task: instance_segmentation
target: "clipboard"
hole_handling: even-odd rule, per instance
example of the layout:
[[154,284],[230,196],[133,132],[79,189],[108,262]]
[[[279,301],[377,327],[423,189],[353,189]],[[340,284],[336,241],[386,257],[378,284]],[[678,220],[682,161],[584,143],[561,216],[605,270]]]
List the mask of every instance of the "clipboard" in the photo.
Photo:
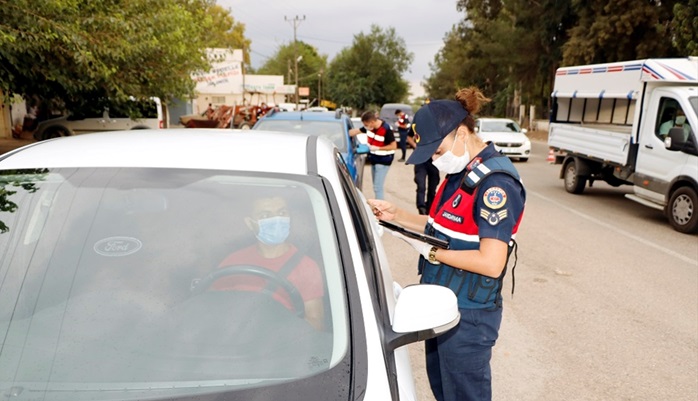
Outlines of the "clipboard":
[[379,220],[380,225],[394,231],[398,232],[410,238],[416,239],[442,249],[449,249],[450,246],[448,241],[438,238],[422,233],[416,232],[403,227],[392,223],[387,221]]

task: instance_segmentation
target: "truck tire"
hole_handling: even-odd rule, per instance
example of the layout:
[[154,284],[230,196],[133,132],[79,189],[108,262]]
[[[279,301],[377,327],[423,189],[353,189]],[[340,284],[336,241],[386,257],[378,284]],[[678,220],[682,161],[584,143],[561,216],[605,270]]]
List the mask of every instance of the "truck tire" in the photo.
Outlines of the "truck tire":
[[577,194],[581,194],[586,186],[587,181],[587,177],[582,177],[577,175],[576,163],[573,161],[571,161],[565,165],[563,178],[566,191],[570,193]]
[[693,233],[698,232],[698,195],[694,189],[690,187],[685,186],[679,188],[671,194],[669,203],[666,208],[666,213],[670,223],[675,230],[684,233]]
[[70,132],[66,129],[62,127],[58,126],[54,126],[56,127],[50,127],[48,128],[43,132],[41,140],[45,140],[55,138],[67,136],[71,135],[70,134]]
[[238,129],[245,130],[251,129],[250,123],[244,122],[238,126]]

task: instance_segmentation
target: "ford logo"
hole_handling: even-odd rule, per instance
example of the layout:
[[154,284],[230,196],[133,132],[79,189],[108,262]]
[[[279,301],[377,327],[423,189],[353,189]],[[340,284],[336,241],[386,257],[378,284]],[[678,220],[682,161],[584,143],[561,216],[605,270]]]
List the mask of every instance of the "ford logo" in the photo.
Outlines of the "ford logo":
[[138,251],[142,248],[142,242],[136,238],[117,236],[103,239],[94,244],[94,249],[95,252],[103,256],[114,257],[130,255]]

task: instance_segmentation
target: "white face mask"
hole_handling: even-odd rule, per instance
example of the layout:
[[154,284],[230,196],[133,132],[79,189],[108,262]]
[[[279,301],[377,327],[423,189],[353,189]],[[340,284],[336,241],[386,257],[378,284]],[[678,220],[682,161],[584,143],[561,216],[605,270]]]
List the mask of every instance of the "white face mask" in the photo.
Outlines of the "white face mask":
[[432,162],[433,165],[440,171],[446,174],[453,174],[461,172],[467,165],[470,160],[470,156],[464,142],[464,155],[459,157],[454,155],[452,151],[458,138],[456,135],[451,149]]
[[678,125],[682,125],[684,124],[686,120],[686,116],[684,115],[682,116],[677,116],[675,120],[675,123]]

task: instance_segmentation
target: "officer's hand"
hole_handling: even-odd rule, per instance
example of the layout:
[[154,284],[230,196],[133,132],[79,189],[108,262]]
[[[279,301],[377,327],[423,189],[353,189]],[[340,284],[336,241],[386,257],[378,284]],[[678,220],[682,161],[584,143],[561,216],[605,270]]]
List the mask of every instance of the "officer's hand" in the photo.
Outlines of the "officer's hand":
[[376,217],[381,220],[391,221],[395,219],[395,216],[397,212],[397,207],[388,201],[376,199],[371,199],[367,201],[373,212]]
[[421,241],[407,237],[403,235],[398,232],[392,230],[388,230],[390,234],[404,241],[414,248],[421,256],[428,260],[430,251],[432,247],[431,245]]

